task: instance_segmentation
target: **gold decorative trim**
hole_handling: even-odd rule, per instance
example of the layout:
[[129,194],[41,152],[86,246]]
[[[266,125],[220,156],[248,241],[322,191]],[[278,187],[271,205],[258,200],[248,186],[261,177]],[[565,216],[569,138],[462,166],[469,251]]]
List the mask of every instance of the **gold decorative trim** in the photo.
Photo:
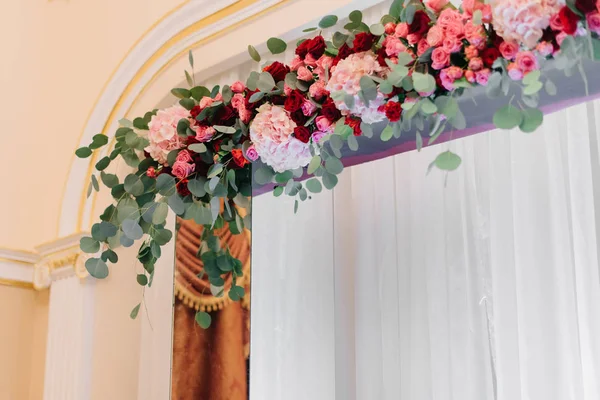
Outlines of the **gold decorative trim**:
[[76,263],[81,253],[76,253],[74,254],[69,254],[61,258],[51,260],[47,261],[47,264],[51,271],[52,271],[68,266],[75,266]]
[[29,289],[34,289],[34,285],[33,283],[15,280],[7,279],[0,278],[0,286],[5,286],[18,288]]

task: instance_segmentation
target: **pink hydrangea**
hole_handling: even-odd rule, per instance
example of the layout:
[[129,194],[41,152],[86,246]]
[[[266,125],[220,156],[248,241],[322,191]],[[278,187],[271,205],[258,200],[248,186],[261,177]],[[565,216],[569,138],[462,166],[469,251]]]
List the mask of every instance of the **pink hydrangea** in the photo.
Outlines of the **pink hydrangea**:
[[145,149],[153,159],[162,164],[167,164],[167,156],[170,151],[181,148],[185,145],[177,133],[177,124],[181,119],[190,118],[190,112],[178,104],[169,108],[163,110],[159,110],[155,116],[153,116],[149,124],[149,131],[148,136],[149,144]]
[[493,19],[492,23],[497,33],[507,41],[513,41],[522,44],[530,49],[534,48],[543,35],[543,30],[549,26],[550,22],[550,17],[556,14],[564,4],[564,0],[494,0],[491,5],[492,7]]
[[312,158],[308,144],[304,143],[293,137],[294,129],[297,126],[286,110],[281,107],[265,103],[258,109],[258,113],[250,126],[250,137],[261,160],[272,167],[277,172],[282,172],[295,169],[306,166]]
[[385,113],[379,111],[379,107],[386,103],[383,94],[379,92],[376,99],[369,102],[368,107],[357,94],[361,91],[360,80],[363,76],[384,76],[387,71],[379,63],[376,55],[372,51],[368,51],[350,55],[345,59],[340,61],[332,70],[332,74],[326,88],[330,93],[341,92],[355,97],[354,106],[350,110],[343,100],[336,100],[335,104],[338,109],[344,113],[349,113],[356,116],[361,117],[363,121],[370,124],[379,122],[385,119]]

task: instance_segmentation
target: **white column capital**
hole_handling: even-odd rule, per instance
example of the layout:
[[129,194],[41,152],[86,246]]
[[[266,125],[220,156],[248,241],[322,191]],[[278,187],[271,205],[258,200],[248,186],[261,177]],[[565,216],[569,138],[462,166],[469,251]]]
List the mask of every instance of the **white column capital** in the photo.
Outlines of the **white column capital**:
[[56,281],[73,277],[77,277],[83,280],[89,275],[85,267],[85,262],[92,256],[81,252],[79,248],[79,241],[85,234],[81,233],[52,241],[41,245],[36,248],[39,254],[39,260],[35,263],[34,268],[33,285],[38,290],[42,290],[48,288]]

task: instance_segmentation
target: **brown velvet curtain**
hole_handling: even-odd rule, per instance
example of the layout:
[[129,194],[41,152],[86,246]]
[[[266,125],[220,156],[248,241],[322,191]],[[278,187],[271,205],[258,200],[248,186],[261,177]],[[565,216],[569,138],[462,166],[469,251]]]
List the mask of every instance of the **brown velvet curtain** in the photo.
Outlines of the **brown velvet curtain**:
[[[249,234],[232,235],[226,226],[217,232],[223,246],[228,245],[232,255],[241,260],[244,266],[244,278],[238,280],[238,284],[246,288],[245,300],[241,302],[231,302],[227,294],[228,289],[231,285],[231,276],[226,281],[225,297],[215,298],[210,291],[210,286],[205,276],[201,280],[202,262],[196,256],[203,228],[192,221],[179,220],[180,227],[177,235],[176,253],[174,332],[172,384],[172,400],[248,400],[248,374],[246,361],[249,349],[249,281],[250,247]],[[198,326],[194,319],[197,310],[211,312],[212,324],[206,331]]]

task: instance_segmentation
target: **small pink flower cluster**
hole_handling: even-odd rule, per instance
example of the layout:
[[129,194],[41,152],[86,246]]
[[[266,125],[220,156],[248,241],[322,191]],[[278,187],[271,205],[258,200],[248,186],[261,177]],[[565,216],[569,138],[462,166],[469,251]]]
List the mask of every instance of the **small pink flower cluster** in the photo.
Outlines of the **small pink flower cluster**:
[[252,113],[246,106],[246,98],[243,94],[247,87],[240,81],[236,81],[231,87],[232,91],[235,93],[232,98],[231,102],[231,106],[238,111],[241,121],[246,124],[249,123],[252,117]]

